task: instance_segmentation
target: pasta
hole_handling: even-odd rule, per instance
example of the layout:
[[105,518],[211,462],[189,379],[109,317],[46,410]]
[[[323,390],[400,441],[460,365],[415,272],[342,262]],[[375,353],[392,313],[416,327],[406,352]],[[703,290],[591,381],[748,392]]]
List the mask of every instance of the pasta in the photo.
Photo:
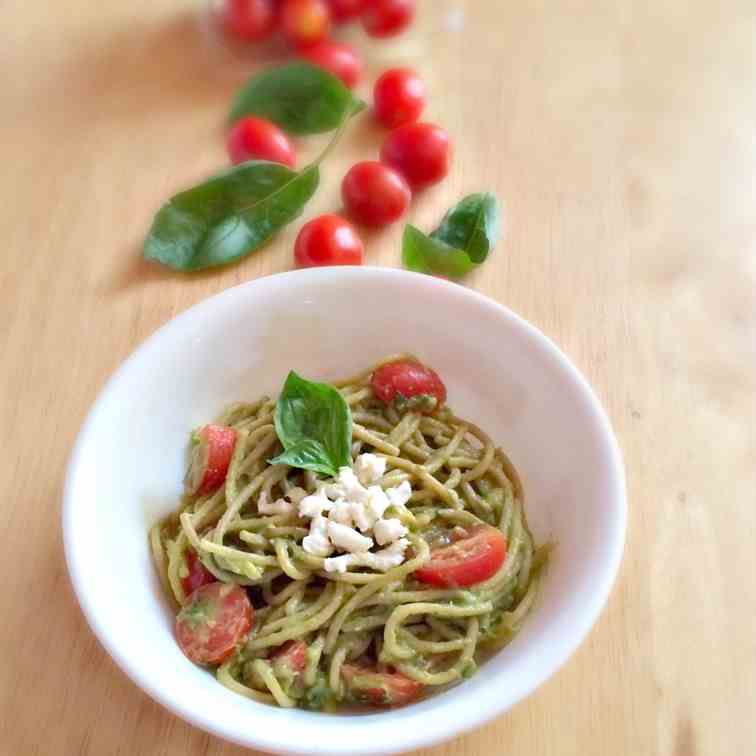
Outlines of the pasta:
[[[401,355],[386,360],[352,378],[334,384],[352,414],[351,456],[356,468],[361,455],[376,455],[386,462],[375,485],[386,491],[409,484],[409,499],[386,510],[406,532],[406,555],[402,562],[384,570],[351,562],[342,572],[329,568],[329,560],[307,549],[312,522],[301,515],[301,502],[323,490],[327,475],[268,461],[284,450],[276,433],[275,402],[266,396],[251,404],[232,404],[214,423],[234,430],[236,442],[223,485],[208,493],[185,494],[177,511],[153,526],[149,542],[164,591],[179,609],[189,601],[185,587],[192,569],[204,569],[209,579],[243,587],[254,608],[250,631],[217,668],[217,680],[228,688],[255,701],[328,710],[360,703],[397,705],[470,676],[489,653],[508,643],[517,633],[533,605],[549,552],[548,545],[536,548],[527,526],[520,481],[508,458],[481,429],[440,405],[432,414],[380,400],[370,382],[378,367],[414,359]],[[433,565],[437,550],[464,544],[471,534],[495,532],[502,535],[507,554],[492,574],[470,585],[440,585],[418,579]]]

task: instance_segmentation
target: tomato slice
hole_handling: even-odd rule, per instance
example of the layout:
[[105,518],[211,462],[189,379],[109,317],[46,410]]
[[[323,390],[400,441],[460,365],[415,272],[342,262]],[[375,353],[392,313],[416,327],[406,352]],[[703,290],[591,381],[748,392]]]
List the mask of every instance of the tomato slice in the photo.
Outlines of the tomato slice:
[[273,660],[274,668],[282,668],[293,673],[297,673],[302,672],[305,668],[307,660],[307,645],[304,641],[298,640],[292,640],[285,643],[273,656]]
[[238,645],[246,640],[253,623],[254,611],[247,595],[243,588],[235,584],[229,584],[216,581],[200,587],[192,593],[176,618],[175,630],[178,643],[185,655],[191,660],[200,664],[219,664],[231,656]]
[[377,706],[397,706],[407,704],[419,698],[423,690],[422,684],[399,673],[379,672],[375,670],[355,665],[344,664],[341,669],[341,673],[347,688],[349,696],[353,700]]
[[188,493],[198,495],[206,495],[218,489],[224,482],[233,453],[237,437],[237,432],[233,428],[210,424],[203,427],[198,434],[198,442],[193,446],[191,464],[186,476]]
[[181,578],[181,584],[186,595],[192,594],[195,590],[202,586],[216,581],[215,576],[207,570],[193,549],[189,549],[185,554],[186,565],[188,573],[185,577]]
[[422,582],[441,587],[466,587],[484,581],[496,573],[503,563],[506,556],[507,546],[503,533],[496,528],[486,525],[480,525],[470,530],[465,537],[450,545],[431,551],[431,560],[425,565],[414,572],[414,576]]
[[435,400],[426,405],[422,403],[416,403],[418,411],[431,412],[440,407],[446,401],[446,388],[438,375],[431,369],[417,362],[411,361],[398,361],[383,365],[376,370],[372,376],[371,383],[375,395],[387,404],[395,401],[399,397],[405,400],[411,400],[415,398],[427,397]]

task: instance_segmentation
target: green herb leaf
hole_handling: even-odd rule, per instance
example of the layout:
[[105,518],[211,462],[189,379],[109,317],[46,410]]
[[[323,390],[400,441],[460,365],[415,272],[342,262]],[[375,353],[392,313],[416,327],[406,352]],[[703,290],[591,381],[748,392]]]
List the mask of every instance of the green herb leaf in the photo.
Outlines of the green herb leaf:
[[467,196],[446,214],[439,228],[430,234],[431,238],[445,243],[454,248],[465,252],[473,263],[479,264],[484,261],[500,236],[500,208],[496,197],[490,193],[478,193]]
[[284,448],[284,452],[270,462],[274,464],[284,464],[333,476],[337,474],[340,467],[351,466],[352,419],[350,409],[337,389],[327,384],[310,382],[291,371],[288,376],[276,405],[275,416],[275,426],[277,434]]
[[253,115],[271,120],[293,136],[327,132],[336,128],[348,117],[365,108],[365,103],[354,97],[350,90],[336,77],[316,66],[303,62],[294,62],[264,72],[253,77],[236,96],[232,105],[229,120],[235,121],[244,116]]
[[408,223],[404,231],[402,243],[402,250],[403,264],[408,270],[442,276],[453,279],[460,278],[470,272],[475,266],[466,252],[452,247],[442,241],[432,238]]
[[258,249],[271,237],[300,214],[304,206],[314,193],[319,183],[319,170],[315,164],[298,173],[280,164],[262,161],[249,161],[234,167],[170,199],[156,215],[144,246],[144,257],[181,271],[193,271],[230,263]]

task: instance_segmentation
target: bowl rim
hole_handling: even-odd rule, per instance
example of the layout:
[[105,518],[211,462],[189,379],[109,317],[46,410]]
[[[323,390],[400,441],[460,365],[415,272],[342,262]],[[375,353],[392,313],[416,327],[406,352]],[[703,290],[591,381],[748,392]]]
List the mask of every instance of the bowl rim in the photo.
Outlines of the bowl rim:
[[[157,328],[126,357],[101,387],[82,424],[67,463],[61,516],[65,557],[72,588],[89,627],[109,655],[130,680],[170,712],[206,732],[244,747],[263,749],[272,753],[312,756],[324,756],[334,752],[333,743],[308,743],[305,751],[250,731],[241,733],[219,721],[174,701],[145,672],[142,666],[133,662],[112,643],[100,620],[97,606],[88,593],[86,579],[75,547],[76,481],[89,435],[101,408],[117,390],[130,369],[152,345],[183,324],[211,310],[220,300],[239,296],[242,291],[253,297],[255,289],[264,288],[273,280],[310,278],[312,283],[338,276],[348,279],[383,278],[388,285],[397,278],[415,279],[418,285],[444,290],[449,295],[471,300],[497,317],[507,320],[559,364],[585,399],[606,449],[611,493],[607,498],[613,507],[612,529],[607,535],[606,559],[598,586],[571,626],[569,637],[552,655],[552,663],[541,667],[517,692],[504,701],[488,699],[477,708],[475,715],[461,724],[454,718],[434,721],[434,727],[415,732],[402,732],[406,742],[400,745],[368,746],[367,750],[355,744],[349,745],[352,754],[394,754],[438,744],[482,726],[523,700],[561,668],[582,643],[601,614],[617,577],[623,556],[627,524],[626,476],[620,447],[607,414],[593,389],[578,369],[553,341],[533,325],[507,307],[477,291],[456,283],[401,269],[375,266],[347,266],[303,269],[272,274],[241,283],[205,298],[184,310]],[[390,722],[391,711],[376,714]]]

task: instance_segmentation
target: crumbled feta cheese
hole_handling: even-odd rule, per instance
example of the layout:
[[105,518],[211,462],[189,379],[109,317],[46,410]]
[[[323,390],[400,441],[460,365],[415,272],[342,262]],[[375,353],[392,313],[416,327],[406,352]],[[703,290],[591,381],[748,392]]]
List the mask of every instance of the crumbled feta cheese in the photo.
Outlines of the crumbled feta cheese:
[[[383,519],[384,514],[391,505],[402,509],[413,493],[408,481],[386,491],[374,484],[386,471],[386,459],[370,453],[357,456],[353,469],[343,466],[334,480],[320,482],[315,494],[300,496],[295,488],[287,496],[298,505],[299,516],[311,518],[310,533],[302,541],[305,552],[324,558],[324,569],[328,572],[344,572],[351,566],[363,566],[384,572],[402,563],[409,542],[405,537],[409,530],[396,518]],[[374,544],[374,540],[384,548],[374,552],[370,551]],[[333,556],[334,548],[344,553]]]
[[337,557],[331,557],[324,560],[324,568],[326,572],[346,573],[348,567],[355,563],[355,555],[351,554],[345,554]]
[[368,494],[367,507],[372,520],[371,525],[377,520],[382,517],[387,508],[391,506],[390,493],[394,488],[385,493],[379,486],[371,486],[368,490]]
[[330,521],[327,526],[329,539],[334,545],[348,552],[354,553],[366,551],[372,547],[373,543],[372,539],[361,535],[356,531],[349,527],[340,523]]
[[391,505],[400,508],[404,507],[411,497],[412,493],[412,489],[409,481],[404,480],[398,487],[388,489],[386,493],[390,501]]
[[392,518],[390,519],[380,519],[374,524],[373,531],[376,541],[379,545],[383,545],[394,542],[408,534],[408,530],[398,519]]
[[272,502],[269,501],[267,493],[263,490],[258,499],[258,513],[268,515],[275,515],[284,514],[288,515],[295,514],[296,508],[295,504],[282,498]]
[[300,516],[313,518],[322,515],[323,511],[327,511],[332,506],[330,501],[323,493],[316,493],[305,497],[300,500],[298,509]]
[[336,502],[332,503],[329,512],[329,519],[331,520],[351,527],[353,523],[352,510],[354,505],[344,499],[338,499]]
[[303,548],[306,552],[316,556],[327,557],[333,552],[333,548],[328,536],[328,521],[320,513],[311,520],[309,535],[304,537],[303,542]]
[[374,482],[384,475],[387,464],[386,459],[370,453],[366,453],[359,456],[355,461],[354,466],[354,470],[361,483],[366,486]]

